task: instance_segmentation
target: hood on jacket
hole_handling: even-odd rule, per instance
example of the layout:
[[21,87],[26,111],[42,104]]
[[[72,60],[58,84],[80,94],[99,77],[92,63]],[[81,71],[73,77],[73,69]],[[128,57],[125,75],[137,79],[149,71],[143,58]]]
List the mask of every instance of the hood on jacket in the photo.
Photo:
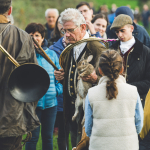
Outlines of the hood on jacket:
[[64,49],[65,48],[62,41],[63,39],[63,37],[59,39],[59,40],[49,47],[49,49],[53,50],[57,53],[60,54]]
[[48,48],[48,43],[46,39],[44,39],[44,40],[41,47],[45,50]]
[[134,20],[134,16],[130,8],[126,6],[122,6],[118,8],[117,9],[115,13],[116,17],[121,14],[124,14],[129,16],[133,19],[131,20]]

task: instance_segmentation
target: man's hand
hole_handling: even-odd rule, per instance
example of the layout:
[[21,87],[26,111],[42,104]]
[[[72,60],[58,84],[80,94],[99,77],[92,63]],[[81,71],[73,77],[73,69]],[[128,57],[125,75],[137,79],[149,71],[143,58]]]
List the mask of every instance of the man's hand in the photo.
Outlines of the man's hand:
[[86,21],[86,24],[88,28],[89,29],[91,34],[96,34],[96,32],[94,26],[90,21]]
[[64,79],[64,73],[65,75],[64,70],[65,69],[60,68],[62,69],[59,69],[59,71],[56,71],[55,69],[54,74],[57,81],[60,81]]
[[89,75],[85,77],[82,77],[82,80],[88,82],[93,83],[93,84],[97,83],[97,80],[98,78],[94,69],[93,73],[92,73]]

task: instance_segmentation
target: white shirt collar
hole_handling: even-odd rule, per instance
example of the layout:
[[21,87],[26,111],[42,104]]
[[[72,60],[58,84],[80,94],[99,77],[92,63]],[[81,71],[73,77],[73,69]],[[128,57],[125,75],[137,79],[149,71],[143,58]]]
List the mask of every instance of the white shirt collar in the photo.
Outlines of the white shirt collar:
[[128,41],[124,42],[121,41],[120,44],[120,49],[123,54],[125,54],[135,43],[135,39],[136,38],[132,37],[133,38]]
[[[76,61],[77,60],[79,56],[85,47],[87,43],[88,42],[84,42],[83,43],[76,45],[73,49],[74,53],[74,57]],[[87,31],[86,32],[86,33],[83,38],[84,39],[89,38],[89,35]]]

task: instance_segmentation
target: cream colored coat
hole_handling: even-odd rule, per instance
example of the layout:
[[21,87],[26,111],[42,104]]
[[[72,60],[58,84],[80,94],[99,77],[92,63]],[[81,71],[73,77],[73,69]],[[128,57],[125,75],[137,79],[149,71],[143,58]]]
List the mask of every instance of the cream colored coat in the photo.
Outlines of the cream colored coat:
[[137,99],[138,94],[137,93],[137,88],[134,86],[127,84],[124,77],[120,76],[119,77],[116,81],[118,90],[118,94],[116,99],[108,100],[106,97],[106,83],[109,79],[105,76],[103,76],[100,80],[98,85],[90,89],[89,89],[88,93],[89,101],[93,111],[93,124],[92,131],[90,139],[90,143],[89,150],[137,150],[139,149],[138,142],[138,136],[136,131],[135,122],[135,110]]

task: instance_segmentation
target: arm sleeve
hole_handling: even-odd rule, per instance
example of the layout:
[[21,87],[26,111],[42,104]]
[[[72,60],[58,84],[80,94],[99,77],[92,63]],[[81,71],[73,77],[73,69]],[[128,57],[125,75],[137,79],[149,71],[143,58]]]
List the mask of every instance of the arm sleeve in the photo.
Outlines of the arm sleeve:
[[[63,92],[63,85],[61,83],[57,83],[59,82],[55,79],[56,93],[58,94],[55,96],[58,96],[62,94]],[[54,51],[55,63],[55,64],[58,69],[62,69],[61,68],[59,64],[59,61],[58,57]]]
[[31,35],[30,37],[27,33],[25,41],[23,43],[20,51],[16,59],[17,60],[19,64],[30,63],[34,63],[38,64],[36,57],[36,55],[34,47],[33,41],[31,37]]
[[92,128],[93,124],[93,112],[91,107],[90,104],[88,97],[88,95],[86,96],[85,105],[85,131],[88,137],[92,136],[91,135]]
[[149,90],[150,86],[150,58],[149,60],[150,56],[150,52],[149,48],[145,47],[145,51],[146,51],[148,52],[144,54],[145,56],[145,69],[143,70],[145,70],[143,74],[144,74],[144,76],[141,81],[136,82],[132,82],[129,84],[136,86],[138,90],[138,93],[141,95],[146,95]]
[[99,32],[96,32],[96,34],[91,34],[91,36],[93,36],[97,37],[102,38]]
[[138,97],[136,105],[135,114],[135,122],[136,130],[138,134],[141,132],[143,125],[143,109],[140,98],[139,94],[138,93]]

